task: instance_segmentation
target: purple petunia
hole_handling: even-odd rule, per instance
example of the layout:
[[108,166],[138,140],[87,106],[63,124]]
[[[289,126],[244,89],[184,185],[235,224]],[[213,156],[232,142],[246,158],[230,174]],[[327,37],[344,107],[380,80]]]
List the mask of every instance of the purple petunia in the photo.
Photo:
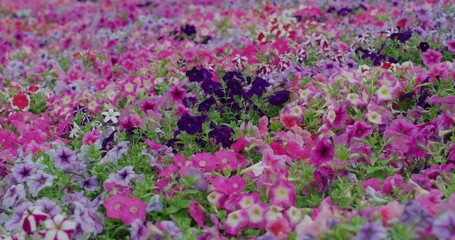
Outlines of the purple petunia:
[[41,211],[51,216],[53,216],[61,213],[61,209],[56,203],[45,197],[41,199],[37,201],[36,201],[35,205],[41,207]]
[[51,154],[54,160],[54,163],[56,168],[65,169],[70,167],[76,160],[76,155],[71,149],[64,147],[60,148],[59,148],[54,151]]
[[27,184],[29,188],[29,191],[33,197],[36,197],[38,194],[43,188],[52,186],[53,182],[54,176],[51,175],[46,173],[41,170],[38,170],[34,175],[27,179]]
[[24,186],[23,184],[17,184],[19,185],[14,185],[10,186],[3,197],[3,201],[2,202],[4,206],[8,208],[11,207],[16,206],[19,202],[20,200],[24,199],[26,195],[25,191]]
[[36,172],[36,167],[31,164],[22,164],[14,166],[12,173],[16,180],[20,182],[24,182],[25,181]]
[[440,239],[454,239],[455,237],[455,212],[451,211],[442,214],[434,221],[433,226],[433,231],[434,235]]
[[383,227],[381,222],[377,221],[378,222],[371,223],[365,224],[367,225],[362,226],[357,234],[354,238],[356,240],[382,240],[386,238],[387,236],[387,229]]

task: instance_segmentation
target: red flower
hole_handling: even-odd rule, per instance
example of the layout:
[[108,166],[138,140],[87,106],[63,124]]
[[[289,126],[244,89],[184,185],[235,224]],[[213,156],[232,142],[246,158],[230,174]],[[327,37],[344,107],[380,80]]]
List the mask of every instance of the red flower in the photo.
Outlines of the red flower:
[[28,95],[23,93],[20,93],[16,95],[11,99],[12,108],[18,110],[24,111],[28,111],[30,106],[30,98]]

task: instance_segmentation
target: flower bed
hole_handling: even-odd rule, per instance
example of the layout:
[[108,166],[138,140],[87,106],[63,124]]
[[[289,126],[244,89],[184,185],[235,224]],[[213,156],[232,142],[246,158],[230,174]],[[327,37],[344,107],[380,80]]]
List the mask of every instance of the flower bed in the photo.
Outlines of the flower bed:
[[455,87],[455,5],[449,0],[403,1],[375,1],[369,4],[362,1],[221,1],[199,0],[164,1],[124,0],[2,1],[0,8],[0,167],[0,239],[317,239],[455,239]]

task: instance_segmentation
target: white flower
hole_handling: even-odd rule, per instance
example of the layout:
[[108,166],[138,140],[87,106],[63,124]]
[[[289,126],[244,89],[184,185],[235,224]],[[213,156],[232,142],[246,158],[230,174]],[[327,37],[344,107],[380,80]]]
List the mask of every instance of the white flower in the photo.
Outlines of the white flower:
[[45,226],[45,230],[42,234],[43,238],[47,240],[53,240],[58,239],[56,240],[61,240],[65,239],[70,240],[76,228],[76,223],[72,221],[67,220],[63,215],[57,214],[59,215],[56,215],[50,219],[48,219],[44,222]]
[[118,121],[118,117],[120,116],[120,114],[119,112],[115,112],[113,109],[109,109],[107,112],[103,112],[102,115],[104,117],[103,121],[107,123],[107,122],[112,121],[115,125]]

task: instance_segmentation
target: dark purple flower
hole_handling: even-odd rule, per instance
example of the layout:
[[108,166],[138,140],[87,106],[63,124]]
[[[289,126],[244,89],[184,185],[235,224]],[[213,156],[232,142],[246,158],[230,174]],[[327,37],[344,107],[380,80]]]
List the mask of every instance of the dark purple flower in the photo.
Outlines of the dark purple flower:
[[222,145],[225,149],[226,148],[230,147],[233,141],[231,139],[231,134],[235,133],[234,132],[232,129],[227,126],[224,125],[220,127],[219,128],[215,126],[211,132],[210,130],[209,137],[214,138],[215,138],[217,143]]
[[387,238],[387,229],[383,227],[381,222],[379,221],[378,221],[374,223],[369,223],[361,227],[359,231],[355,237],[353,238],[356,240],[382,240]]
[[215,104],[216,104],[216,100],[212,97],[209,97],[209,98],[205,100],[201,103],[199,104],[198,109],[199,112],[209,112],[210,108]]
[[36,197],[41,189],[52,186],[53,182],[54,176],[51,175],[46,173],[41,170],[39,170],[32,176],[27,179],[27,184],[29,188],[29,191],[33,197]]
[[197,98],[193,97],[185,97],[182,101],[183,105],[186,107],[194,106],[197,102]]
[[76,154],[70,149],[65,147],[61,147],[63,148],[56,149],[52,155],[54,162],[56,168],[64,169],[70,167],[76,160]]
[[449,212],[445,212],[442,214],[434,221],[432,231],[437,238],[438,236],[438,239],[454,239],[455,237],[455,212],[451,211],[447,211]]
[[210,94],[214,93],[219,90],[221,90],[222,86],[221,83],[217,82],[214,81],[209,79],[206,79],[202,82],[201,87],[205,93]]
[[284,90],[282,91],[276,92],[274,95],[270,96],[269,101],[271,105],[280,106],[289,101],[290,97],[290,91],[286,90]]
[[393,40],[397,39],[402,43],[404,43],[409,40],[412,36],[413,31],[411,30],[407,30],[409,31],[406,31],[398,33],[394,33],[389,37]]
[[187,71],[186,74],[186,75],[191,82],[202,82],[204,79],[205,78],[201,71],[199,70],[195,67],[191,68],[193,69]]
[[419,48],[422,52],[426,52],[430,47],[428,43],[426,42],[420,42],[419,44]]
[[32,164],[19,164],[21,165],[14,166],[12,173],[16,180],[20,182],[24,182],[29,177],[33,175],[36,171],[36,167]]
[[198,133],[202,131],[202,125],[203,121],[199,120],[197,117],[191,116],[188,114],[184,114],[177,123],[178,127],[181,131],[184,131],[191,135],[194,134]]
[[187,35],[188,36],[192,36],[190,35],[196,34],[196,30],[195,26],[189,24],[185,24],[185,25],[181,27],[181,31]]
[[362,121],[357,121],[352,125],[350,125],[346,127],[346,132],[347,132],[349,137],[353,137],[362,139],[363,138],[369,135],[373,132],[373,128],[369,125]]

